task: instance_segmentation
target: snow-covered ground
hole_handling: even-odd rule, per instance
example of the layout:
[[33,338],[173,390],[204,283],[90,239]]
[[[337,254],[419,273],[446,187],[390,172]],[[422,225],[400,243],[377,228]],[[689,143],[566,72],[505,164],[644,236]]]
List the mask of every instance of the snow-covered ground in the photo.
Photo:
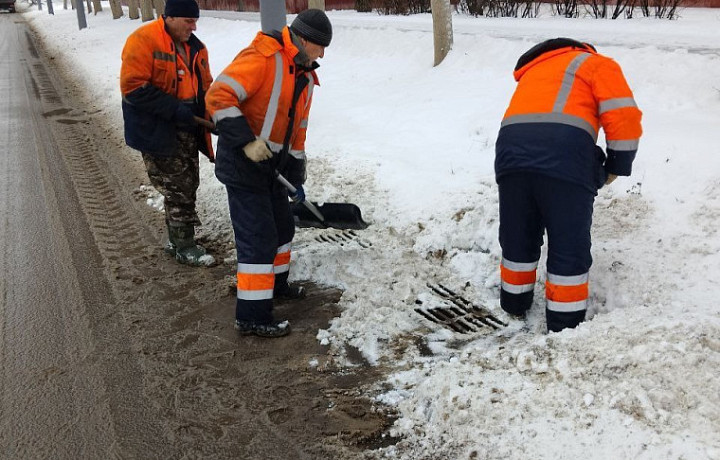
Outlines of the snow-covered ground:
[[[308,135],[309,179],[305,191],[314,201],[350,201],[359,205],[372,227],[354,234],[302,229],[296,237],[292,277],[342,287],[341,316],[317,335],[342,358],[347,344],[360,350],[368,363],[390,367],[392,373],[376,398],[399,412],[391,434],[402,439],[376,456],[406,459],[720,459],[720,229],[720,9],[683,10],[679,21],[637,18],[632,20],[563,19],[546,14],[536,19],[495,19],[454,16],[455,45],[445,61],[434,69],[431,15],[391,17],[345,11],[329,12],[336,33],[320,68]],[[538,41],[563,35],[592,43],[621,64],[643,114],[644,132],[632,178],[621,178],[601,191],[595,206],[590,320],[574,330],[545,334],[542,282],[537,283],[536,303],[527,321],[511,320],[498,307],[497,192],[493,176],[494,140],[514,86],[512,70],[518,57]],[[36,11],[24,13],[57,57],[75,67],[77,77],[88,83],[99,107],[121,127],[119,83],[120,53],[126,37],[141,22],[111,19],[110,9],[88,17],[89,28],[78,32],[75,13],[55,6],[55,16]],[[197,34],[208,46],[215,77],[260,28],[257,14],[203,11]],[[414,310],[447,305],[448,301],[430,288],[443,285],[474,304],[487,307],[509,326],[461,335],[426,319]],[[211,165],[203,160],[200,200],[205,235],[226,238],[231,231],[224,190],[214,177]],[[319,241],[329,234],[345,244]],[[223,254],[231,274],[233,254]]]

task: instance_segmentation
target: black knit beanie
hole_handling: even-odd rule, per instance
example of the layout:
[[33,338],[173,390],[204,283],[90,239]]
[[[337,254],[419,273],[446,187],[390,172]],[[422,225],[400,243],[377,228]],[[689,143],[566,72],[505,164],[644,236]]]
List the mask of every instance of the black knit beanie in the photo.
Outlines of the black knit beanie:
[[164,16],[169,17],[194,18],[199,18],[199,8],[198,3],[194,0],[167,0],[164,11]]
[[327,16],[324,11],[317,9],[308,9],[299,13],[292,23],[290,27],[297,35],[315,44],[325,47],[329,46],[332,38],[332,26]]

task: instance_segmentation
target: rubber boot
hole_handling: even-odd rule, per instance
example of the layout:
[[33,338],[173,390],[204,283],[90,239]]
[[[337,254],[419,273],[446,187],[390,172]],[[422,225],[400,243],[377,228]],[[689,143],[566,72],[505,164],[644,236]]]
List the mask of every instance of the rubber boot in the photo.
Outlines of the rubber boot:
[[168,239],[164,247],[164,252],[168,254],[173,257],[175,257],[177,250],[176,246],[173,242],[173,238],[172,234],[171,227],[168,221],[165,221],[168,234]]
[[214,258],[206,252],[204,248],[196,243],[194,237],[194,226],[188,225],[177,226],[168,224],[168,229],[169,241],[165,248],[166,252],[174,256],[176,260],[180,263],[193,266],[209,266],[215,262]]

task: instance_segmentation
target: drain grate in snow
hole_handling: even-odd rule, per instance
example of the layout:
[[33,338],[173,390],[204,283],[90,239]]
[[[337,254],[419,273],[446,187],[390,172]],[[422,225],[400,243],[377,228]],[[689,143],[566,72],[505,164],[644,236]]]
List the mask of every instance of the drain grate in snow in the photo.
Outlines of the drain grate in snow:
[[[475,304],[441,284],[428,283],[427,286],[433,293],[446,301],[444,306],[429,308],[416,308],[415,311],[427,319],[459,333],[465,334],[480,331],[485,328],[490,328],[496,330],[508,325],[496,317],[485,308]],[[422,304],[419,298],[415,303]]]
[[359,238],[358,234],[353,230],[345,230],[332,233],[323,233],[314,238],[315,240],[322,243],[334,243],[343,246],[348,243],[353,242],[364,248],[368,248],[372,246],[371,242]]

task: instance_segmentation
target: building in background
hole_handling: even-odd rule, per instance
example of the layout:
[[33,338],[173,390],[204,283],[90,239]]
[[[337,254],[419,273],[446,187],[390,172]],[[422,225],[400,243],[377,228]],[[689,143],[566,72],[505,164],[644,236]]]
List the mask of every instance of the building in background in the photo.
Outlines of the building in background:
[[[216,10],[236,11],[259,12],[259,0],[197,0],[201,9]],[[325,0],[325,10],[350,10],[355,9],[356,4],[355,0]],[[308,0],[286,0],[286,9],[289,14],[295,14],[308,8]]]

